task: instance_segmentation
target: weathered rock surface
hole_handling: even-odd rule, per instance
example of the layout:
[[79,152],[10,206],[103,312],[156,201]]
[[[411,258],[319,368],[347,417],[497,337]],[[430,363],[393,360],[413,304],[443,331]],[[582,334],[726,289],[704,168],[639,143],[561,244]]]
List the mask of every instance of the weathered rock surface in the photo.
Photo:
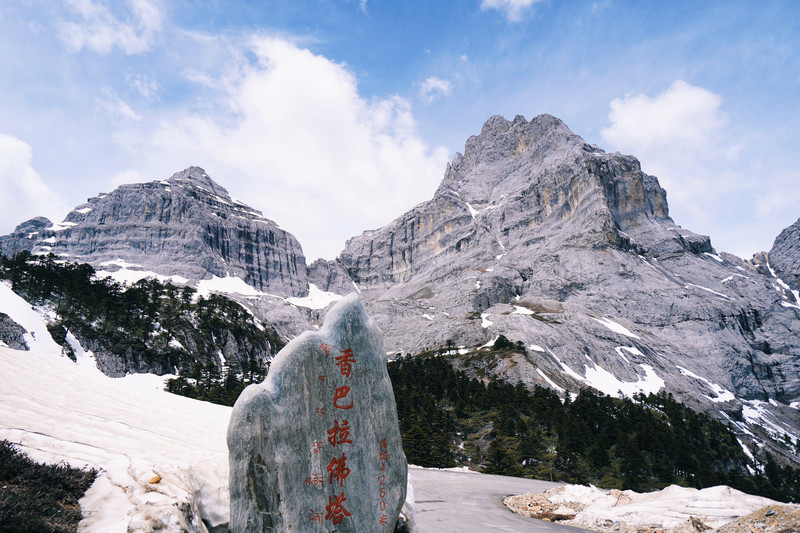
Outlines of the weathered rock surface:
[[4,236],[0,236],[0,253],[10,256],[17,252],[24,250],[32,251],[38,241],[44,238],[39,234],[53,225],[51,221],[44,217],[36,217],[18,225],[12,233]]
[[785,291],[775,291],[775,281],[732,254],[716,253],[708,239],[677,226],[669,216],[666,194],[655,177],[643,173],[635,157],[607,153],[584,142],[555,117],[544,115],[533,119],[492,117],[453,159],[435,196],[384,227],[349,240],[337,262],[349,272],[376,323],[385,331],[388,350],[413,352],[444,347],[449,339],[459,346],[475,347],[490,342],[500,334],[525,344],[528,353],[491,362],[493,372],[511,380],[575,390],[589,385],[611,395],[666,390],[690,403],[741,421],[743,410],[752,427],[766,424],[762,416],[776,417],[790,438],[797,438],[800,415],[788,405],[800,401],[800,308]]
[[46,219],[34,219],[19,226],[14,233],[3,238],[2,245],[7,254],[14,250],[27,249],[35,253],[53,253],[73,261],[90,263],[99,269],[113,269],[123,265],[168,276],[179,276],[194,281],[216,277],[237,276],[255,288],[282,296],[303,296],[308,290],[306,265],[301,246],[293,236],[262,216],[260,212],[231,198],[226,190],[210,179],[202,168],[190,167],[166,180],[121,186],[110,193],[92,198],[69,213],[62,223],[46,226]]
[[294,340],[278,354],[264,383],[247,387],[234,407],[229,428],[231,511],[230,531],[236,533],[325,531],[351,532],[392,531],[406,496],[407,467],[402,448],[393,393],[387,372],[380,331],[374,326],[357,296],[349,295],[328,312],[324,326],[318,333],[306,332]]
[[795,291],[800,291],[800,218],[796,222],[782,231],[775,240],[773,246],[768,255],[770,265],[778,276]]
[[7,315],[3,313],[0,313],[0,345],[4,344],[12,349],[29,351],[29,348],[24,338],[26,331],[23,327],[18,324]]

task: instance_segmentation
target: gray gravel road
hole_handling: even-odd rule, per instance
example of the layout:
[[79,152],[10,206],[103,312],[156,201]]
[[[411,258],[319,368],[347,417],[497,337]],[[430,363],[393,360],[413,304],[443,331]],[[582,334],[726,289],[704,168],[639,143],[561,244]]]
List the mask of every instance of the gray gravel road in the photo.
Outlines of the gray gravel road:
[[515,494],[542,492],[561,484],[549,482],[493,475],[409,468],[409,475],[413,486],[417,512],[418,527],[421,533],[474,533],[499,532],[578,532],[584,530],[519,516],[507,509],[502,502],[504,497]]

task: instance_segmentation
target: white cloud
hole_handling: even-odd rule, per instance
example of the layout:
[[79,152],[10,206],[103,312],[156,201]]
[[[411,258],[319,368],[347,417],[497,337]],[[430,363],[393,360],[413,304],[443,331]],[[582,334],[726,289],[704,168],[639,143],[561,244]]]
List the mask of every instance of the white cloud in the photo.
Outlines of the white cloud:
[[71,51],[80,51],[84,47],[104,55],[109,54],[115,45],[128,55],[148,51],[155,37],[162,28],[163,15],[160,9],[150,0],[128,0],[128,12],[122,17],[117,17],[112,11],[110,5],[100,0],[66,0],[70,7],[80,16],[81,21],[61,21],[59,36]]
[[641,94],[614,99],[610,104],[609,126],[601,131],[601,135],[610,148],[634,155],[641,161],[643,171],[656,176],[668,194],[670,213],[675,222],[693,231],[711,236],[714,247],[746,257],[769,247],[772,242],[762,242],[764,229],[771,228],[775,233],[796,218],[800,201],[800,196],[790,184],[798,182],[798,176],[781,177],[758,160],[762,155],[747,153],[749,143],[743,133],[738,136],[730,126],[720,95],[677,79],[663,92],[653,97]]
[[450,96],[452,92],[451,82],[435,77],[430,77],[420,84],[420,89],[419,94],[421,98],[429,103],[442,96]]
[[388,222],[419,202],[431,197],[442,177],[449,153],[443,148],[430,148],[419,138],[409,102],[399,97],[366,100],[359,95],[355,78],[347,68],[282,39],[257,39],[251,45],[260,62],[255,66],[243,64],[219,84],[228,89],[213,116],[209,110],[162,119],[156,132],[145,133],[136,147],[144,157],[156,158],[152,168],[166,177],[192,163],[203,167],[237,198],[259,209],[299,238],[308,258],[333,258],[342,250],[345,239]]
[[612,125],[601,132],[605,140],[616,145],[629,146],[647,150],[660,147],[667,143],[671,144],[678,143],[690,146],[699,143],[706,145],[713,142],[715,134],[724,126],[727,120],[725,113],[721,109],[721,97],[705,89],[691,85],[682,80],[675,80],[668,89],[653,98],[644,95],[630,96],[614,99],[611,103],[609,117]]
[[481,5],[481,10],[496,9],[504,13],[507,20],[511,22],[519,22],[522,18],[522,12],[540,0],[482,0]]
[[32,216],[46,216],[54,221],[60,221],[68,210],[62,199],[51,190],[34,169],[32,165],[33,152],[31,146],[15,137],[0,133],[0,188],[3,192],[0,196],[0,234],[8,234],[20,223]]

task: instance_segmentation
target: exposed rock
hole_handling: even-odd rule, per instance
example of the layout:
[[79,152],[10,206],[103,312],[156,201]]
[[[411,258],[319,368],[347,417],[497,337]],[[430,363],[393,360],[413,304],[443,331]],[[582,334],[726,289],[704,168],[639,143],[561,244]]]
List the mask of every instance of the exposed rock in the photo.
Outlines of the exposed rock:
[[780,278],[795,291],[800,291],[800,218],[796,222],[782,231],[775,240],[772,248],[769,253],[769,263],[774,270],[776,275]]
[[89,263],[99,270],[117,268],[121,265],[169,276],[178,276],[192,280],[208,279],[212,277],[238,276],[257,289],[283,296],[303,296],[308,289],[305,259],[300,245],[294,237],[250,207],[231,198],[226,190],[211,180],[202,168],[190,167],[167,180],[121,186],[110,193],[92,198],[69,213],[62,223],[42,228],[46,219],[34,219],[18,227],[12,235],[3,238],[3,250],[30,249],[35,253],[54,253],[72,261]]
[[314,283],[320,290],[328,292],[334,292],[340,294],[347,294],[357,289],[350,275],[343,265],[337,261],[329,261],[322,259],[318,259],[308,266],[308,283]]
[[0,253],[10,256],[17,252],[25,250],[32,251],[37,242],[43,238],[40,232],[52,226],[52,222],[48,219],[44,217],[36,217],[18,225],[12,233],[4,236],[0,236]]
[[332,309],[319,333],[307,332],[295,339],[278,354],[264,383],[247,387],[234,407],[229,427],[231,511],[230,531],[236,533],[325,531],[351,532],[393,531],[406,495],[407,467],[402,448],[393,393],[386,369],[380,331],[372,324],[357,296],[351,294]]
[[0,313],[0,343],[4,344],[12,349],[28,351],[29,347],[25,341],[24,337],[26,330],[14,321],[7,315],[3,313]]

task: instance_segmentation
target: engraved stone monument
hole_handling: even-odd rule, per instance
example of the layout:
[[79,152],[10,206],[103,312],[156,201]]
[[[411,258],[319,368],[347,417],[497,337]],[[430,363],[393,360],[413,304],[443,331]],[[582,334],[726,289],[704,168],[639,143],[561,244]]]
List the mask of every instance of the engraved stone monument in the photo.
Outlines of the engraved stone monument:
[[230,457],[231,533],[293,532],[392,532],[406,496],[407,464],[402,448],[394,396],[387,373],[381,333],[371,321],[357,295],[351,294],[330,310],[320,332],[306,332],[289,343],[273,360],[269,374],[263,383],[246,388],[234,407],[227,435]]

